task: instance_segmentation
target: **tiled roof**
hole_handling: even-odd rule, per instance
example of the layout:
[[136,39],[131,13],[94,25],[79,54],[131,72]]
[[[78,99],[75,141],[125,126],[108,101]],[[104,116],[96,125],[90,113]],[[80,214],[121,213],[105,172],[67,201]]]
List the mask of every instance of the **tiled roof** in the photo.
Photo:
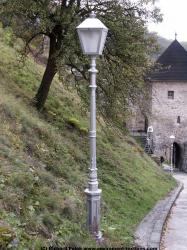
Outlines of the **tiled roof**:
[[187,81],[187,52],[177,40],[174,40],[171,44],[157,60],[157,64],[160,64],[161,67],[153,72],[150,76],[151,80],[156,81]]

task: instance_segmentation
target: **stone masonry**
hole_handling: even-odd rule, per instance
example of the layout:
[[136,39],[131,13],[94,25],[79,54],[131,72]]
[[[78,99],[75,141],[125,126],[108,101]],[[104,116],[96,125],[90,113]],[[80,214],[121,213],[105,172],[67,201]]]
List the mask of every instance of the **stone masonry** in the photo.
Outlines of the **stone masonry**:
[[[148,118],[148,126],[153,126],[153,151],[155,155],[171,163],[171,152],[173,156],[172,160],[175,167],[184,171],[187,172],[187,52],[177,40],[174,40],[171,44],[158,59],[155,65],[155,69],[148,77],[151,91],[150,92],[151,100],[147,100],[149,104],[150,110],[146,116],[136,110],[135,114],[136,118],[132,118],[133,121],[130,125],[130,130],[134,132],[135,129],[138,132],[144,128],[144,132],[146,132],[146,127],[147,121],[144,120]],[[172,150],[170,136],[175,135],[175,140],[173,146],[173,152],[170,151]]]
[[[183,164],[182,163],[182,157],[184,153],[184,145],[187,141],[187,82],[172,82],[152,82],[152,102],[150,123],[153,127],[154,131],[153,135],[155,148],[153,153],[159,156],[162,156],[169,161],[170,159],[170,151],[171,147],[170,136],[175,134],[175,141],[178,145],[180,147],[181,153],[180,161],[179,165]],[[174,91],[174,99],[168,99],[168,91]],[[180,124],[178,122],[180,118]]]

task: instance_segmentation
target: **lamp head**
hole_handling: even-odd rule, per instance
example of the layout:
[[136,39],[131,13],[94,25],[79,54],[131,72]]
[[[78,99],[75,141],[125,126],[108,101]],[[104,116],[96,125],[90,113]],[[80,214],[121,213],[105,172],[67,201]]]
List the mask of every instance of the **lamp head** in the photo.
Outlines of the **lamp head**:
[[147,130],[148,133],[153,133],[153,126],[149,126]]
[[168,138],[170,138],[171,143],[174,143],[175,139],[175,137],[176,136],[172,135]]
[[90,16],[86,19],[76,28],[78,33],[79,38],[83,53],[86,55],[91,55],[95,56],[102,55],[108,31],[108,29],[100,20],[96,18],[96,16],[94,12],[91,12]]

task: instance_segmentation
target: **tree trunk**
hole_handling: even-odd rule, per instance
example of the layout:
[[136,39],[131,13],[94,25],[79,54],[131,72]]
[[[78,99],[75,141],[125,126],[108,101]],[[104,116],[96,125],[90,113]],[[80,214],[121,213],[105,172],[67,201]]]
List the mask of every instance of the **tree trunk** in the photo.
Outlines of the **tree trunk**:
[[43,77],[39,88],[37,93],[34,99],[34,104],[38,110],[41,110],[44,106],[47,99],[51,84],[52,84],[52,81],[56,73],[56,66],[54,62],[49,58],[48,61]]
[[55,53],[56,39],[53,35],[52,37],[51,35],[50,40],[49,56],[46,68],[41,82],[40,86],[36,95],[34,98],[34,104],[38,110],[42,110],[44,106],[47,99],[51,84],[54,77],[57,72],[56,63]]

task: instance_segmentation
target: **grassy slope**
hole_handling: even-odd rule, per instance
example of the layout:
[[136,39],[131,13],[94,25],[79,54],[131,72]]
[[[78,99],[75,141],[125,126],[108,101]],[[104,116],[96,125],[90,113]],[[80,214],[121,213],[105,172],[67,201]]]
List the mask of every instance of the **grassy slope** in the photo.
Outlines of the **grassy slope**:
[[[32,60],[28,60],[24,67],[18,67],[17,55],[15,49],[9,47],[3,42],[1,37],[0,46],[0,136],[0,245],[8,243],[13,239],[17,239],[12,242],[14,250],[18,243],[18,249],[39,249],[40,245],[53,245],[58,244],[62,246],[95,246],[95,242],[87,234],[85,228],[85,197],[83,191],[87,182],[87,175],[89,162],[87,130],[87,122],[88,118],[80,108],[80,100],[72,89],[66,91],[56,78],[51,90],[44,114],[39,114],[28,105],[38,86],[43,70],[42,66],[37,66]],[[159,169],[142,151],[132,139],[113,129],[107,128],[102,121],[102,127],[98,123],[98,150],[97,155],[98,173],[102,190],[102,223],[101,227],[105,238],[104,244],[108,246],[122,246],[131,244],[133,240],[133,230],[143,217],[153,206],[157,200],[162,198],[175,184],[174,180]]]

